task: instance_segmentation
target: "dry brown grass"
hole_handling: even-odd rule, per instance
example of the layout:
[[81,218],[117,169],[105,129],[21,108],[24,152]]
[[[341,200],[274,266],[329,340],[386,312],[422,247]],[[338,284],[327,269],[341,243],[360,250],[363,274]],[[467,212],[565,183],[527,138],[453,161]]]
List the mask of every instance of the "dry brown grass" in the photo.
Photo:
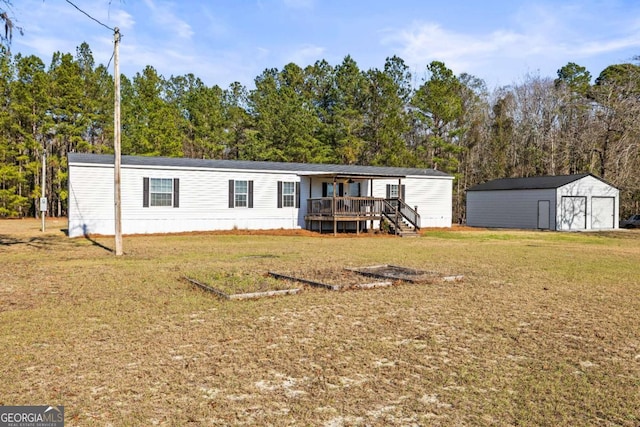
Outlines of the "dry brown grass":
[[[483,230],[431,231],[416,239],[365,237],[349,239],[332,237],[213,234],[124,237],[125,256],[117,259],[110,251],[113,238],[67,239],[61,231],[67,222],[48,220],[48,231],[40,234],[38,221],[0,221],[0,383],[0,404],[64,404],[67,425],[345,425],[548,425],[639,426],[640,420],[640,232],[578,234]],[[370,290],[334,292],[310,288],[295,296],[236,302],[222,301],[179,279],[191,271],[262,273],[268,271],[353,267],[386,263],[448,274],[465,274],[465,282],[398,286]]]

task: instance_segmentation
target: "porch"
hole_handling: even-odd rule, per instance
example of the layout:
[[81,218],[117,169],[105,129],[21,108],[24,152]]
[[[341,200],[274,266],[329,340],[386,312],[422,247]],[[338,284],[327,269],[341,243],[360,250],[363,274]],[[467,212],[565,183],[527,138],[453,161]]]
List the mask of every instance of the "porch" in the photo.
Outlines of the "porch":
[[416,210],[410,207],[399,198],[353,197],[322,197],[307,199],[307,213],[305,217],[306,229],[313,230],[317,224],[317,229],[321,234],[325,223],[333,224],[333,231],[335,235],[339,231],[347,231],[348,225],[355,225],[356,234],[373,228],[373,221],[387,221],[393,233],[399,235],[416,234],[420,227],[420,217]]

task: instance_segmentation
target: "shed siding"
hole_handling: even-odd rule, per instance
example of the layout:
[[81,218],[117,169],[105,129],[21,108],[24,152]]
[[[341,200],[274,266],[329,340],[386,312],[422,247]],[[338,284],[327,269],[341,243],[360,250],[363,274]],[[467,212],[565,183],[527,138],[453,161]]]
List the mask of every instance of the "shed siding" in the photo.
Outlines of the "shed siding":
[[[538,202],[547,199],[550,203],[550,219],[555,218],[555,189],[538,189],[536,190],[512,190],[490,191],[473,191],[467,193],[467,225],[479,227],[538,229]],[[550,228],[555,230],[555,223],[550,223]]]
[[[548,227],[553,230],[570,230],[609,229],[618,227],[617,219],[619,214],[619,190],[591,175],[588,175],[554,189],[481,190],[467,192],[467,224],[471,226],[537,229],[538,201],[549,200],[551,222]],[[609,200],[607,207],[611,206],[610,213],[605,214],[602,199]]]
[[618,221],[613,220],[608,227],[597,220],[593,221],[593,198],[614,197],[613,215],[615,219],[619,217],[619,190],[604,182],[592,176],[588,176],[574,182],[558,188],[558,195],[557,206],[559,230],[565,230],[576,229],[571,227],[574,222],[567,217],[571,214],[562,210],[562,197],[585,197],[585,217],[583,229],[595,229],[618,228]]

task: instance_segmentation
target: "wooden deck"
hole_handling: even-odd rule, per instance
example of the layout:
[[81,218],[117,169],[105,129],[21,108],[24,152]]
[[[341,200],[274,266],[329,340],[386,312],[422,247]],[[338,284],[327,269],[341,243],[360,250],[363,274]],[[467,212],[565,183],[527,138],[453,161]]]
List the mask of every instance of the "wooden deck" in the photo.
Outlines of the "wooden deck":
[[308,199],[307,212],[305,216],[306,228],[313,231],[316,225],[319,232],[323,232],[323,224],[331,223],[334,235],[339,231],[355,231],[358,235],[359,231],[367,230],[367,221],[373,228],[373,221],[380,220],[385,216],[388,218],[395,213],[395,222],[397,222],[400,215],[408,219],[415,227],[419,229],[419,215],[412,209],[408,207],[400,200],[368,197],[324,197]]
[[317,227],[318,231],[322,232],[324,223],[333,223],[333,232],[337,233],[340,228],[344,231],[347,231],[348,224],[354,224],[356,233],[367,229],[367,221],[381,220],[384,207],[385,199],[381,198],[361,197],[323,197],[323,198],[308,199],[308,209],[305,218],[308,229],[314,229],[314,223]]

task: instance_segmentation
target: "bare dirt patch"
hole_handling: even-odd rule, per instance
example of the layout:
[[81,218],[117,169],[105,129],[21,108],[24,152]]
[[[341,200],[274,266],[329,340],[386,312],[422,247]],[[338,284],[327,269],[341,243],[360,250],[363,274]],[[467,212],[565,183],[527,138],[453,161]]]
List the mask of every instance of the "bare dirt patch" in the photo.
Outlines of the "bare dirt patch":
[[281,280],[299,282],[308,286],[312,286],[337,291],[337,290],[362,289],[390,286],[394,283],[390,281],[373,280],[372,278],[351,270],[338,268],[334,269],[327,268],[323,269],[310,268],[305,270],[298,270],[282,272],[270,272],[269,274]]
[[185,276],[207,286],[214,288],[227,295],[255,293],[284,290],[293,288],[290,283],[277,280],[265,273],[259,274],[239,271],[206,271],[192,272]]
[[387,279],[396,280],[413,283],[429,283],[437,280],[450,281],[462,281],[464,275],[446,275],[433,271],[427,271],[409,268],[400,266],[383,264],[385,265],[381,265],[371,266],[351,268],[349,270],[365,276]]
[[222,289],[189,277],[185,275],[184,279],[188,282],[198,287],[203,290],[210,292],[218,296],[228,300],[239,300],[254,299],[268,297],[291,295],[296,294],[300,292],[300,288],[291,288],[287,287],[283,289],[273,289],[269,287],[260,286],[263,290],[257,290],[251,289],[244,292],[240,292],[236,290],[231,291]]

